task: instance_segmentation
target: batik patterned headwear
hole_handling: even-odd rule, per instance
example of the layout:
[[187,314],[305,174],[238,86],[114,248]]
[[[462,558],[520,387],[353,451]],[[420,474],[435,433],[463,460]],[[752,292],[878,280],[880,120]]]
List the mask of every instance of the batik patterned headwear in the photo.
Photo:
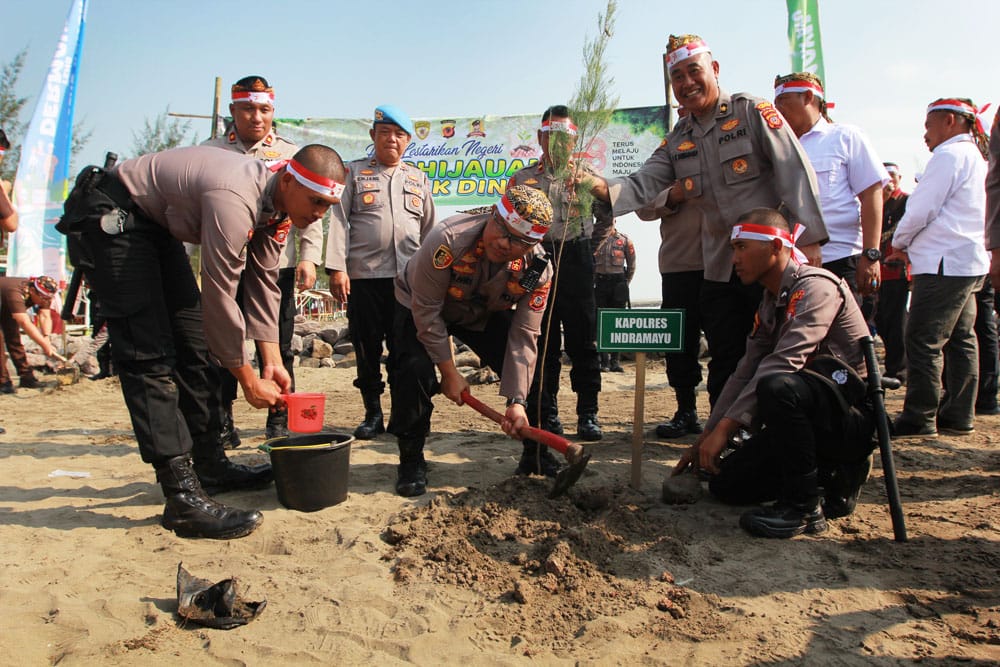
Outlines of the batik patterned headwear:
[[668,69],[671,69],[682,61],[699,54],[704,53],[710,53],[711,49],[703,39],[697,35],[687,34],[678,36],[670,35],[667,47],[667,53]]
[[48,276],[44,276],[44,275],[30,279],[32,285],[41,295],[52,297],[56,295],[58,291],[58,284],[56,280]]
[[518,185],[509,187],[496,205],[497,214],[502,218],[509,229],[530,241],[537,242],[542,240],[550,227],[553,216],[552,206],[545,194],[531,187]]
[[267,81],[258,77],[253,79],[249,85],[234,84],[231,89],[231,100],[233,103],[240,102],[248,102],[260,104],[269,104],[273,107],[275,103],[275,96],[273,88],[267,85]]
[[962,98],[940,98],[930,104],[927,109],[928,114],[934,111],[949,111],[965,118],[973,124],[972,133],[985,160],[989,155],[988,147],[989,141],[989,133],[986,128],[985,113],[991,105],[988,103],[981,108],[977,108],[971,100]]
[[808,261],[805,255],[795,244],[806,228],[797,222],[791,232],[778,228],[764,225],[749,223],[735,224],[731,232],[731,240],[744,239],[763,241],[780,240],[783,246],[792,249],[792,255],[797,262],[805,265]]

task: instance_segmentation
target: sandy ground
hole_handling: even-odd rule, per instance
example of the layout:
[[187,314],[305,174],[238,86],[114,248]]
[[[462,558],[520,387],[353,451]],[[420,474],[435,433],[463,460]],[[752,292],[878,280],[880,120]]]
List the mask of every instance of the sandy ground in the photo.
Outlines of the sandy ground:
[[[395,443],[389,436],[353,444],[349,499],[315,514],[290,511],[279,505],[274,488],[222,496],[230,504],[264,510],[264,524],[248,538],[225,542],[179,539],[158,524],[163,499],[150,470],[139,458],[116,379],[0,397],[2,414],[0,508],[3,625],[0,648],[11,664],[501,664],[859,664],[996,664],[1000,657],[1000,417],[980,417],[974,436],[896,441],[896,457],[910,540],[894,542],[878,462],[854,516],[834,521],[826,534],[780,542],[751,538],[737,527],[740,510],[704,497],[693,505],[668,506],[659,501],[662,480],[684,445],[646,437],[641,490],[628,488],[635,368],[629,363],[624,374],[606,374],[600,409],[606,439],[589,447],[594,459],[577,485],[563,498],[548,500],[550,480],[511,478],[520,447],[477,413],[439,398],[428,446],[431,493],[413,501],[393,495]],[[174,576],[180,562],[196,576],[216,581],[235,575],[247,599],[268,601],[260,618],[227,632],[178,623]],[[363,414],[350,369],[299,369],[299,389],[327,393],[326,423],[349,433]],[[646,431],[675,408],[660,363],[648,363]],[[236,412],[246,442],[231,455],[239,461],[262,461],[263,416],[244,403]],[[477,395],[500,407],[494,384],[475,388]],[[51,477],[58,470],[90,473],[88,478]],[[902,395],[890,396],[890,413],[898,410]]]

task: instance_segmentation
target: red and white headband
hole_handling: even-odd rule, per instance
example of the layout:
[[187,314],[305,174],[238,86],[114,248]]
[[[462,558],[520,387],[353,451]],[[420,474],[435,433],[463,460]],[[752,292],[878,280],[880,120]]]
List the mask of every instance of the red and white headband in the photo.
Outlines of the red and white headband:
[[991,105],[989,103],[978,109],[976,107],[958,99],[942,99],[930,104],[927,109],[927,113],[934,111],[951,111],[957,113],[971,115],[975,120],[976,128],[981,135],[988,136],[987,125],[984,121],[985,117],[985,113]]
[[7,150],[1,147],[0,148],[0,158],[2,158],[2,157],[6,151]]
[[796,245],[798,239],[804,231],[804,225],[796,223],[791,232],[770,226],[756,224],[744,223],[735,225],[731,232],[731,240],[744,239],[763,241],[780,240],[783,246],[792,249],[792,254],[796,261],[801,264],[809,263],[806,256]]
[[[816,97],[825,100],[825,93],[823,87],[813,82],[804,80],[792,80],[781,84],[776,84],[774,95],[777,97],[785,93],[799,93],[812,92]],[[833,102],[827,102],[826,106],[831,109],[835,106]]]
[[55,295],[58,289],[58,287],[53,280],[49,279],[48,282],[55,287],[48,288],[45,283],[42,276],[32,279],[32,284],[35,290],[42,295],[51,297]]
[[247,102],[259,104],[268,104],[274,107],[275,97],[273,92],[256,92],[247,91],[243,92],[232,92],[231,99],[232,103]]
[[318,193],[336,198],[340,198],[345,188],[345,184],[336,181],[332,179],[319,175],[303,166],[294,159],[290,159],[285,166],[298,182],[310,189]]
[[496,209],[498,213],[504,220],[507,225],[532,241],[538,242],[543,239],[549,228],[547,225],[537,225],[533,223],[521,216],[505,194],[501,198],[496,205]]
[[682,61],[702,53],[707,53],[711,51],[710,47],[701,39],[683,45],[668,53],[668,69],[672,68]]
[[541,132],[562,132],[573,136],[577,136],[577,128],[573,123],[568,120],[563,120],[557,121],[547,120],[542,122],[541,127]]

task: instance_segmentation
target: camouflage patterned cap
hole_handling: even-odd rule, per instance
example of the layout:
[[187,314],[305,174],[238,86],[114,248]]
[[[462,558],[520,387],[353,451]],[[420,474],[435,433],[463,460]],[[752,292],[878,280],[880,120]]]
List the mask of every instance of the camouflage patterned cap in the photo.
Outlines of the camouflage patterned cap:
[[691,34],[679,35],[681,36],[670,35],[668,40],[667,53],[668,68],[672,68],[682,61],[702,53],[710,53],[711,49],[703,39],[699,36]]
[[508,188],[496,206],[497,212],[511,231],[534,242],[542,241],[551,224],[553,216],[552,206],[544,193],[539,190],[526,186],[516,185]]

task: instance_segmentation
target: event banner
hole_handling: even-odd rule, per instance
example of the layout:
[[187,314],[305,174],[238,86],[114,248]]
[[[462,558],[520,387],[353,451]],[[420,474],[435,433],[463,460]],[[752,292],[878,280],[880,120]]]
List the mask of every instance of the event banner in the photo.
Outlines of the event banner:
[[58,43],[23,143],[14,186],[14,195],[19,217],[18,231],[11,235],[7,275],[18,276],[48,275],[60,281],[65,280],[65,237],[54,228],[63,212],[62,204],[68,193],[76,86],[84,36],[88,0],[73,0],[61,37]]
[[787,0],[788,20],[788,38],[791,51],[792,71],[797,72],[809,72],[817,75],[826,87],[827,81],[824,73],[818,4],[818,0]]
[[[403,159],[424,171],[430,179],[436,206],[461,209],[494,203],[503,192],[511,175],[523,167],[537,162],[541,153],[537,138],[541,114],[528,115],[422,119],[415,121],[415,135]],[[663,106],[616,110],[608,127],[593,139],[582,138],[586,144],[585,157],[607,177],[624,176],[636,171],[665,138]],[[299,144],[323,143],[336,149],[346,161],[373,156],[373,146],[369,134],[371,119],[311,119],[283,119],[277,122],[278,133]]]

